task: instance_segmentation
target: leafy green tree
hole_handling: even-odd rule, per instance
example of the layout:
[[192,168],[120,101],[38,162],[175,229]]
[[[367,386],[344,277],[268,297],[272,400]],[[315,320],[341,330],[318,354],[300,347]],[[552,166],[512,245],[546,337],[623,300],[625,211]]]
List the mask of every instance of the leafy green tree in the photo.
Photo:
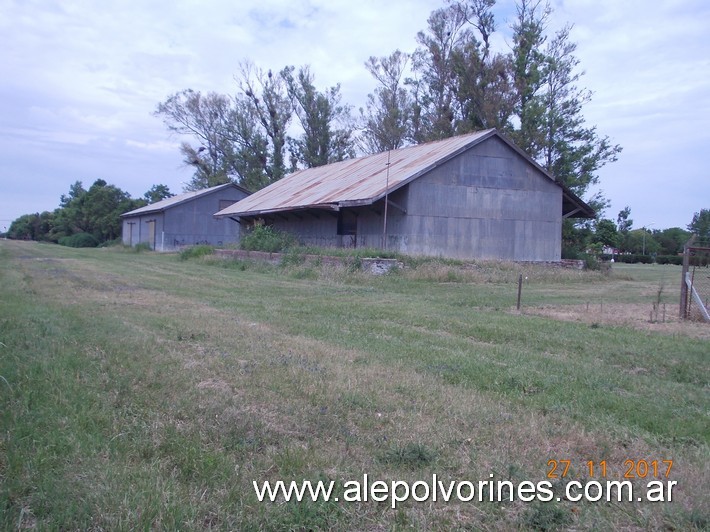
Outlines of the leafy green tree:
[[655,239],[653,233],[647,229],[641,228],[642,229],[631,230],[625,235],[623,245],[623,251],[635,254],[643,254],[647,255],[656,254],[661,251],[661,246]]
[[253,191],[280,179],[286,174],[285,152],[287,143],[287,129],[292,119],[292,111],[291,102],[286,90],[286,83],[282,76],[274,75],[270,69],[266,74],[248,61],[241,64],[240,88],[244,96],[246,114],[255,117],[261,126],[269,142],[270,148],[267,152],[267,160],[263,166],[264,170],[265,184],[253,186]]
[[615,224],[612,220],[606,219],[601,219],[596,222],[595,232],[592,241],[599,243],[603,246],[614,248],[618,247],[620,242],[620,238]]
[[[283,177],[286,172],[286,145],[290,149],[292,157],[291,168],[316,166],[355,156],[354,141],[349,107],[340,103],[340,86],[334,86],[322,93],[315,89],[313,77],[307,67],[301,67],[296,75],[294,67],[287,67],[277,76],[270,70],[265,73],[248,62],[243,62],[236,78],[240,91],[234,98],[212,92],[205,94],[188,89],[174,94],[158,105],[153,115],[160,117],[170,132],[193,137],[197,144],[183,142],[180,148],[185,164],[194,168],[193,179],[184,187],[188,190],[197,190],[233,181],[251,190],[257,190]],[[294,112],[303,131],[301,136],[290,138],[287,133]]]
[[290,141],[291,163],[292,171],[299,167],[311,168],[343,160],[355,156],[355,141],[353,137],[353,129],[349,106],[341,104],[340,85],[332,86],[322,93],[315,88],[313,75],[308,67],[300,67],[297,73],[292,65],[282,70],[281,75],[285,82],[292,107],[303,133]]
[[227,135],[234,111],[232,101],[226,96],[212,92],[205,94],[188,89],[172,95],[164,102],[158,104],[154,115],[162,118],[164,123],[170,132],[181,135],[191,135],[199,142],[197,147],[183,141],[180,148],[185,164],[196,169],[193,178],[186,188],[191,191],[229,182],[237,170],[237,162],[233,144]]
[[170,191],[168,186],[163,184],[153,185],[144,195],[143,198],[149,204],[155,203],[162,200],[175,196]]
[[120,215],[135,208],[140,200],[133,200],[128,193],[113,185],[108,185],[105,180],[99,179],[94,182],[83,198],[82,213],[85,224],[84,232],[91,234],[100,242],[113,240],[121,236],[122,225]]
[[70,186],[69,194],[60,196],[60,207],[55,210],[54,223],[51,235],[51,239],[56,242],[61,238],[83,231],[83,227],[86,225],[83,219],[82,207],[84,203],[86,192],[81,181],[77,181]]
[[701,209],[700,211],[695,213],[691,222],[688,226],[688,230],[704,241],[710,242],[710,209]]
[[660,248],[658,252],[659,254],[668,255],[675,255],[682,253],[684,245],[690,238],[691,233],[682,229],[682,228],[675,227],[662,230],[653,230],[653,239],[659,244]]
[[51,241],[50,235],[54,221],[54,214],[47,211],[40,213],[28,214],[20,216],[12,222],[7,232],[7,237],[11,239],[24,240]]
[[452,137],[456,132],[455,128],[457,117],[454,104],[455,98],[453,80],[455,79],[453,59],[454,51],[470,38],[470,32],[465,29],[466,19],[464,12],[454,4],[446,8],[438,9],[431,13],[427,21],[428,27],[426,32],[420,31],[416,37],[418,46],[412,57],[413,67],[416,77],[409,81],[414,102],[411,137],[414,142],[418,143]]
[[545,100],[543,93],[546,58],[542,48],[546,41],[545,29],[552,11],[550,5],[539,0],[522,0],[516,4],[516,18],[511,27],[513,34],[512,38],[513,46],[511,54],[513,80],[515,91],[515,114],[519,122],[519,127],[510,131],[512,138],[520,148],[533,158],[538,159],[544,154],[545,132],[541,126],[543,121]]
[[103,179],[97,179],[88,190],[83,189],[81,182],[77,181],[71,187],[68,195],[62,195],[60,208],[55,211],[52,239],[56,241],[80,233],[88,233],[100,243],[118,238],[121,233],[121,214],[145,203],[141,200],[135,200],[127,193],[113,185],[108,185]]
[[372,57],[365,63],[366,68],[379,84],[372,94],[368,95],[365,109],[360,109],[362,128],[360,143],[365,153],[377,153],[400,148],[406,144],[409,134],[413,109],[413,102],[404,85],[404,75],[409,62],[410,55],[397,50],[389,56],[380,58]]
[[[409,83],[414,105],[410,137],[415,142],[434,140],[483,128],[493,127],[505,130],[518,146],[576,194],[584,198],[592,186],[598,183],[598,170],[616,159],[622,149],[585,122],[582,109],[590,102],[591,92],[578,86],[582,74],[575,54],[576,44],[570,41],[570,26],[565,27],[553,34],[547,32],[553,10],[545,0],[519,0],[516,6],[516,15],[511,25],[511,50],[509,54],[493,54],[490,41],[497,30],[493,13],[494,0],[449,0],[448,6],[430,13],[427,30],[417,34],[418,47],[413,56],[412,66],[415,76]],[[585,199],[598,212],[608,207],[608,201],[599,193]]]
[[544,133],[542,152],[543,166],[560,181],[581,197],[585,195],[590,186],[598,183],[598,170],[607,163],[616,161],[621,148],[617,145],[613,145],[607,137],[599,137],[595,127],[586,127],[582,112],[583,106],[591,100],[591,92],[577,88],[576,84],[580,76],[575,70],[579,62],[574,55],[576,44],[569,42],[569,32],[571,28],[567,26],[558,32],[550,42],[545,53],[543,112],[539,126]]
[[617,217],[617,228],[620,233],[626,233],[630,231],[633,225],[633,221],[630,217],[631,211],[629,206],[627,206],[620,211]]
[[571,259],[578,259],[583,258],[584,253],[592,243],[593,231],[591,224],[585,224],[578,227],[571,223],[562,223],[562,258]]

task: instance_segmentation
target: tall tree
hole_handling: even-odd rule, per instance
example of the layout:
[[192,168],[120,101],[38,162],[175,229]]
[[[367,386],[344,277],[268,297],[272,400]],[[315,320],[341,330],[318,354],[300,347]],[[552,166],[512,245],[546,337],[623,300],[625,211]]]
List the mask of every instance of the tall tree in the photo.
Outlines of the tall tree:
[[490,128],[504,129],[508,127],[510,118],[513,114],[515,102],[510,58],[503,53],[492,53],[490,40],[496,29],[495,18],[492,10],[496,0],[470,0],[466,2],[449,0],[452,6],[459,11],[473,31],[463,33],[460,44],[453,49],[451,55],[453,79],[454,104],[457,108],[457,117],[456,132],[461,133]]
[[606,219],[601,219],[596,222],[595,227],[595,231],[593,241],[607,247],[616,248],[620,245],[620,237],[616,226],[612,220]]
[[313,75],[308,67],[302,67],[296,72],[292,65],[282,70],[281,75],[285,81],[288,93],[294,112],[303,131],[301,136],[291,140],[290,147],[292,158],[292,170],[300,165],[309,168],[340,161],[355,156],[355,144],[349,106],[341,104],[340,85],[333,86],[321,92],[316,89]]
[[360,109],[362,125],[361,146],[366,153],[377,153],[400,148],[406,144],[409,133],[413,102],[404,85],[404,77],[410,58],[408,54],[397,50],[389,56],[380,58],[370,57],[365,64],[366,69],[379,83],[374,92],[368,95],[365,109]]
[[552,10],[549,5],[541,0],[520,0],[516,5],[516,18],[512,25],[513,32],[511,57],[516,100],[515,111],[519,124],[518,129],[511,130],[511,135],[518,146],[534,159],[538,159],[543,150],[544,140],[544,130],[541,125],[544,108],[544,101],[541,94],[544,83],[545,56],[542,48],[547,39],[545,32]]
[[144,194],[143,198],[147,203],[151,204],[174,196],[170,191],[168,186],[163,184],[155,184]]
[[455,135],[457,115],[454,107],[455,91],[452,81],[455,77],[453,59],[454,52],[466,41],[471,40],[470,32],[464,28],[466,21],[465,13],[455,5],[433,11],[427,21],[428,27],[427,32],[421,31],[416,36],[418,47],[412,57],[415,78],[409,81],[415,103],[412,126],[412,140],[417,143],[446,138]]
[[176,134],[193,136],[198,142],[197,147],[183,141],[180,148],[185,164],[194,168],[195,173],[191,182],[185,187],[189,190],[195,190],[228,182],[236,175],[237,179],[240,177],[234,147],[228,136],[229,127],[234,113],[232,102],[227,96],[212,92],[205,94],[188,89],[172,95],[164,102],[158,104],[155,115],[161,117],[168,130]]
[[620,211],[617,217],[617,228],[620,233],[626,233],[631,230],[633,225],[633,221],[630,217],[631,213],[630,207],[626,206],[625,208]]
[[243,62],[240,67],[239,85],[246,103],[247,113],[257,119],[269,141],[270,148],[267,154],[267,159],[264,165],[264,173],[268,184],[282,178],[286,172],[285,152],[287,141],[287,129],[292,117],[292,111],[291,102],[287,93],[285,81],[281,76],[273,74],[271,70],[265,73],[249,62]]
[[710,242],[710,209],[701,209],[700,211],[695,213],[691,222],[688,226],[688,230],[699,237],[701,240]]
[[[576,44],[569,41],[570,26],[566,26],[556,34],[547,47],[543,80],[545,81],[544,106],[541,123],[544,134],[541,157],[545,168],[580,197],[585,195],[590,186],[598,183],[598,170],[607,163],[616,161],[618,154],[621,150],[620,146],[612,144],[608,137],[599,137],[595,127],[586,127],[582,112],[583,106],[591,100],[591,92],[576,87],[580,74],[575,71],[580,61],[574,56]],[[595,200],[599,207],[604,200],[600,198]]]
[[137,207],[144,204],[143,200],[133,200],[129,194],[101,179],[97,179],[88,190],[83,189],[82,184],[78,181],[71,186],[69,194],[61,196],[60,208],[55,211],[51,239],[55,241],[62,237],[82,233],[89,233],[99,242],[109,241],[118,238],[121,233],[121,224],[120,215]]
[[677,227],[660,230],[654,230],[653,233],[654,238],[659,244],[661,246],[660,253],[666,255],[676,255],[682,253],[685,243],[691,238],[691,233],[678,227]]

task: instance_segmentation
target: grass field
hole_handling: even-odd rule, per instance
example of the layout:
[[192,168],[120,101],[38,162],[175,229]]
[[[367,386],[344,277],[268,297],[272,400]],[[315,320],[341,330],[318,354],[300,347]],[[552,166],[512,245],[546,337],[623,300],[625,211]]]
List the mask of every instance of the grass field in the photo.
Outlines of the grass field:
[[[615,265],[611,274],[490,263],[464,267],[433,263],[375,279],[346,269],[300,265],[274,267],[202,257],[183,261],[177,256],[109,249],[78,250],[49,245],[0,240],[0,529],[85,530],[162,529],[275,530],[448,530],[452,529],[703,530],[710,526],[707,492],[710,481],[710,332],[705,324],[678,322],[679,267]],[[608,479],[620,479],[627,461],[674,460],[669,480],[677,481],[672,502],[448,502],[401,502],[394,511],[387,502],[258,502],[252,482],[283,480],[360,480],[365,472],[372,479],[417,481],[437,477],[448,480],[546,481],[549,460],[571,460],[568,478],[553,480],[556,496],[569,478],[588,480],[587,462],[606,462]],[[515,311],[518,274],[524,274],[522,313]],[[636,478],[633,485],[643,486],[650,478]]]

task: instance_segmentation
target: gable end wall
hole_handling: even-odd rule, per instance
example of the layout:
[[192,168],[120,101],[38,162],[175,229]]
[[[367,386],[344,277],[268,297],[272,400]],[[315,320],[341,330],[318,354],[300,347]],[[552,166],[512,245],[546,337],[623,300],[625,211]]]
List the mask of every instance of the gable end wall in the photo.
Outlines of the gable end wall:
[[[246,197],[245,193],[234,188],[226,188],[166,209],[162,212],[129,217],[123,219],[123,229],[122,238],[125,245],[135,245],[139,243],[149,243],[155,250],[166,251],[178,249],[182,246],[205,244],[218,246],[238,243],[240,236],[241,226],[228,218],[217,219],[212,216],[220,210],[219,205],[220,200],[235,202]],[[153,243],[151,233],[151,220],[155,220],[155,234]]]
[[473,258],[524,261],[559,261],[561,251],[561,231],[562,189],[529,163],[500,139],[492,137],[411,183],[409,187],[408,210],[402,233],[390,239],[404,253],[467,259]]

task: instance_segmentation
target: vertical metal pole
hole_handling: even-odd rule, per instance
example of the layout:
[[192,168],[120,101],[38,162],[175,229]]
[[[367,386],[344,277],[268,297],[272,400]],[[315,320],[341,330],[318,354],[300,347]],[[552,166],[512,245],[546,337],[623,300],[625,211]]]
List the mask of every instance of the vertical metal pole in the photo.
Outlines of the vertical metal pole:
[[518,284],[517,301],[517,310],[519,311],[521,307],[521,303],[522,283],[523,277],[521,273],[519,276]]
[[390,160],[390,155],[392,151],[388,150],[386,168],[386,184],[384,202],[384,213],[382,245],[383,250],[387,250],[387,225],[388,203],[388,191]]

